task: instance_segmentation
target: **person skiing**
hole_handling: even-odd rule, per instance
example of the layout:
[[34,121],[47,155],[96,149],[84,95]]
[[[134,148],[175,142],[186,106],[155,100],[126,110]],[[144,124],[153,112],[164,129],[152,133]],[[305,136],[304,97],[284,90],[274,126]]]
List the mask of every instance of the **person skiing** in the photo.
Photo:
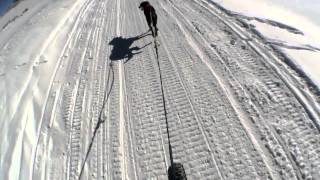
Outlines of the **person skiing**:
[[[153,36],[157,36],[157,30],[158,32],[157,23],[157,15],[155,10],[153,6],[147,1],[143,1],[142,3],[141,1],[139,8],[143,11],[144,11],[145,16],[150,30],[151,31]],[[152,27],[153,25],[154,29],[153,31]]]

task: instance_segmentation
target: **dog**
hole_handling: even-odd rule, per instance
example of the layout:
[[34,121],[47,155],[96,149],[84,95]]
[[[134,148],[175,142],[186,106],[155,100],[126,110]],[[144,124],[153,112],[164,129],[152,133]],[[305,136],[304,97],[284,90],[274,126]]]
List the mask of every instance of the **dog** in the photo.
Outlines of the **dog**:
[[[157,15],[155,10],[153,6],[147,1],[143,1],[142,3],[141,1],[139,8],[143,11],[147,21],[149,28],[152,33],[153,36],[157,36],[157,30],[158,32],[157,23]],[[152,29],[152,27],[153,25],[154,29]]]

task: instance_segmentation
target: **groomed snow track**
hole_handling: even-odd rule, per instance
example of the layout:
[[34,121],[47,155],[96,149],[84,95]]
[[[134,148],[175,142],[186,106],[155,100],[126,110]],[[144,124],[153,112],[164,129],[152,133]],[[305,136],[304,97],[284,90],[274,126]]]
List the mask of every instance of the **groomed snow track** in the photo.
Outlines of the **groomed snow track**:
[[[318,101],[300,87],[308,87],[303,79],[293,75],[293,71],[267,46],[252,34],[239,25],[235,19],[230,17],[206,0],[149,0],[158,13],[159,43],[158,51],[167,110],[167,118],[174,161],[183,164],[188,179],[226,179],[320,179],[320,114]],[[151,33],[147,32],[147,27],[143,14],[138,8],[140,0],[84,0],[83,4],[76,16],[68,34],[68,40],[61,54],[57,68],[53,74],[43,111],[36,146],[32,148],[31,161],[22,163],[27,169],[20,170],[20,179],[64,179],[68,180],[85,179],[167,179],[170,162],[166,123],[156,54]],[[10,167],[1,164],[1,172]],[[9,174],[2,174],[3,179],[8,179]],[[11,162],[13,168],[15,162]]]

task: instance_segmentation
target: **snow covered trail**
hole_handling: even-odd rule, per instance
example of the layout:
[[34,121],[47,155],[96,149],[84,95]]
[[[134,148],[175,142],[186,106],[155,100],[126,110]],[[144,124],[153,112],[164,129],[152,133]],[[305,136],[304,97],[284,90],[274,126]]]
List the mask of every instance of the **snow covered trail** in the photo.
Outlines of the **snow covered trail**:
[[[143,13],[138,8],[140,0],[78,0],[71,10],[61,13],[69,15],[56,21],[59,28],[63,22],[66,28],[49,31],[49,38],[42,45],[40,37],[31,43],[32,47],[22,52],[27,57],[31,52],[37,56],[36,67],[23,64],[30,71],[24,71],[18,65],[14,72],[3,68],[5,83],[14,86],[17,94],[13,98],[9,88],[1,91],[2,99],[0,109],[0,126],[6,129],[1,132],[0,179],[168,179],[168,169],[170,165],[170,159],[166,125],[157,60],[160,61],[172,150],[173,161],[182,163],[189,179],[320,179],[320,120],[319,101],[308,90],[308,84],[293,77],[292,70],[282,62],[280,57],[260,40],[248,32],[216,7],[204,0],[178,0],[150,1],[157,10],[159,34],[159,59],[157,59],[151,34],[148,30]],[[7,67],[12,67],[8,61],[16,56],[15,51],[8,49],[11,43],[18,44],[17,40],[24,40],[12,34],[1,41],[1,63],[8,63]],[[24,83],[10,83],[10,75],[14,75]],[[35,21],[33,27],[41,26],[41,22]],[[57,2],[56,7],[70,5]],[[30,21],[41,16],[36,14]],[[51,10],[45,13],[52,15]]]

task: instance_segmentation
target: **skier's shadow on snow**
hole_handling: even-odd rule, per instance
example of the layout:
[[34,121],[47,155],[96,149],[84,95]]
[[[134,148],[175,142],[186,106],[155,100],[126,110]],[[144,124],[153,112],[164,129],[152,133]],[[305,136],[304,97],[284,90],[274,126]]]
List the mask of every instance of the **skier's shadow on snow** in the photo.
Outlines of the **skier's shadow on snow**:
[[134,42],[135,41],[152,34],[146,32],[142,34],[135,37],[125,38],[121,37],[123,36],[117,37],[116,37],[109,42],[109,45],[113,45],[113,48],[111,53],[110,58],[112,61],[125,60],[125,63],[132,59],[133,56],[142,52],[138,50],[140,50],[147,46],[151,44],[151,42],[141,47],[136,46],[132,47],[131,46]]

